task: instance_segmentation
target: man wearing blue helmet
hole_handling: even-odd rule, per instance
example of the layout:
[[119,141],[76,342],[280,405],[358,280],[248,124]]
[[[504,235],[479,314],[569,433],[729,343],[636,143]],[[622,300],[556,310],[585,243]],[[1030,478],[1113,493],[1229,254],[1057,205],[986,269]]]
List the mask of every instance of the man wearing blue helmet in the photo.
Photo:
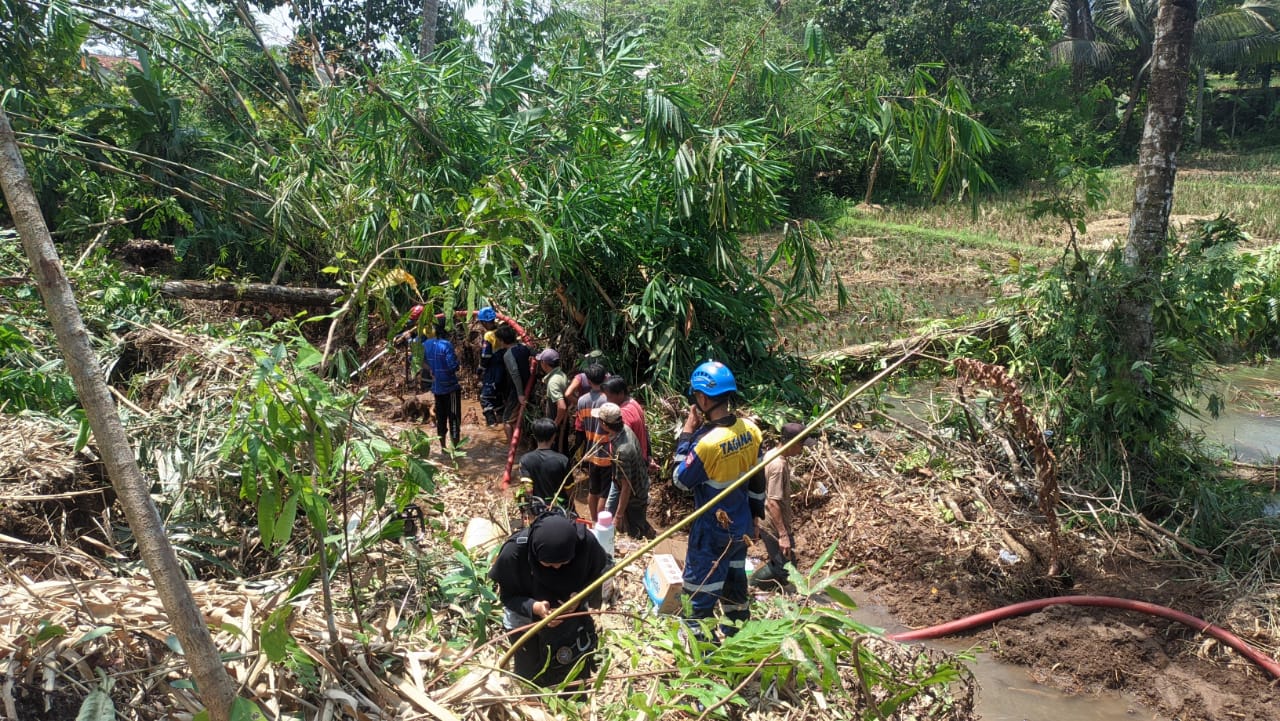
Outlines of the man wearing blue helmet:
[[496,311],[491,307],[487,306],[476,312],[476,319],[484,330],[481,338],[479,374],[481,378],[480,403],[487,425],[491,426],[499,423],[497,410],[501,402],[497,392],[497,385],[500,379],[503,364],[494,362],[495,357],[497,318]]
[[[691,378],[692,405],[676,446],[675,485],[694,494],[695,507],[701,508],[758,463],[762,441],[761,431],[750,421],[737,417],[730,408],[736,397],[736,381],[730,369],[721,362],[709,361],[695,368]],[[748,538],[755,535],[756,519],[765,516],[765,478],[757,472],[749,481],[695,519],[691,527],[682,588],[690,597],[693,619],[712,618],[718,602],[728,621],[744,622],[751,616],[745,565]],[[726,634],[733,634],[734,627],[721,627]]]

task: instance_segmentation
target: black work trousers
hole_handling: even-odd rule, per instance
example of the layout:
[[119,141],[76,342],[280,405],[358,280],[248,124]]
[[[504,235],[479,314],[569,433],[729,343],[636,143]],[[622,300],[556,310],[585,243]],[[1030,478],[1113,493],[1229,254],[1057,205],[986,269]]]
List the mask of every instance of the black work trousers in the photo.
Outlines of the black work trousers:
[[447,440],[450,440],[455,447],[460,441],[461,405],[461,389],[445,394],[435,394],[436,427],[441,446],[445,446]]

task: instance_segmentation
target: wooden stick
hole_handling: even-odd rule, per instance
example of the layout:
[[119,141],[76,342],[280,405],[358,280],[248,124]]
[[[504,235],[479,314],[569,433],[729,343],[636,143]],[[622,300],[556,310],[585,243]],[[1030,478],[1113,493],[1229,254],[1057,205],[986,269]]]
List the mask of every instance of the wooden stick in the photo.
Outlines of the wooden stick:
[[1179,546],[1188,551],[1205,558],[1212,558],[1212,554],[1208,551],[1192,544],[1171,531],[1148,520],[1141,514],[1132,514],[1143,527],[1174,542]]

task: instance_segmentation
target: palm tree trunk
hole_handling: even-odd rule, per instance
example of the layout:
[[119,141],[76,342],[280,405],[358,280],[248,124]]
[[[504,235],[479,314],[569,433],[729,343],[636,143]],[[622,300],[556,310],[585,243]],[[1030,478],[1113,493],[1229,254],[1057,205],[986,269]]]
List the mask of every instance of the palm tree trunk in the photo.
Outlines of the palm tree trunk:
[[1186,101],[1186,91],[1197,8],[1195,0],[1161,0],[1157,20],[1146,120],[1140,147],[1134,198],[1124,260],[1134,276],[1116,309],[1116,327],[1122,329],[1120,341],[1126,356],[1135,363],[1150,360],[1153,346],[1152,308],[1156,298],[1159,274],[1166,255],[1166,244],[1176,171],[1176,152],[1181,141]]
[[1118,130],[1117,135],[1123,137],[1129,126],[1141,93],[1143,77],[1142,68],[1149,53],[1140,52],[1135,64],[1129,96]]
[[[1096,37],[1096,31],[1091,11],[1090,0],[1068,0],[1067,9],[1066,36],[1077,41],[1094,41]],[[1073,76],[1073,82],[1077,89],[1084,87],[1088,66],[1078,59],[1073,62],[1072,72]]]
[[1096,31],[1091,11],[1091,4],[1089,0],[1069,0],[1068,7],[1068,37],[1077,40],[1087,40],[1092,41],[1096,39]]
[[130,441],[121,424],[64,270],[38,205],[6,113],[0,107],[0,184],[30,263],[61,350],[100,452],[145,564],[151,574],[166,614],[181,644],[201,697],[212,721],[228,721],[236,695],[236,686],[223,666],[204,617],[189,590],[159,514],[151,498],[149,485],[140,473]]
[[419,58],[424,59],[430,56],[434,51],[436,44],[436,37],[439,7],[439,0],[423,0],[422,7],[422,24],[419,41],[418,50]]
[[1197,78],[1196,111],[1196,119],[1193,140],[1193,147],[1197,149],[1201,147],[1203,136],[1204,107],[1206,91],[1206,70],[1202,63],[1198,69]]

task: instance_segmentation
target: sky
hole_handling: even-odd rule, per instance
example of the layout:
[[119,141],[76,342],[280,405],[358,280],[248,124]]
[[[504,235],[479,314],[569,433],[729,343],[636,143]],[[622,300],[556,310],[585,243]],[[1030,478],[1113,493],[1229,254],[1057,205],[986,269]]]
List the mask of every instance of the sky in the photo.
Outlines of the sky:
[[264,14],[259,11],[255,11],[262,26],[263,40],[266,45],[285,45],[292,39],[294,23],[289,19],[289,6],[285,5],[277,8],[269,13]]
[[[268,14],[257,12],[262,28],[265,43],[269,45],[277,44],[284,45],[293,37],[293,31],[296,24],[289,17],[289,7],[285,5],[277,8]],[[470,4],[465,11],[465,16],[468,21],[477,27],[481,25],[487,8],[487,0],[471,0]]]

